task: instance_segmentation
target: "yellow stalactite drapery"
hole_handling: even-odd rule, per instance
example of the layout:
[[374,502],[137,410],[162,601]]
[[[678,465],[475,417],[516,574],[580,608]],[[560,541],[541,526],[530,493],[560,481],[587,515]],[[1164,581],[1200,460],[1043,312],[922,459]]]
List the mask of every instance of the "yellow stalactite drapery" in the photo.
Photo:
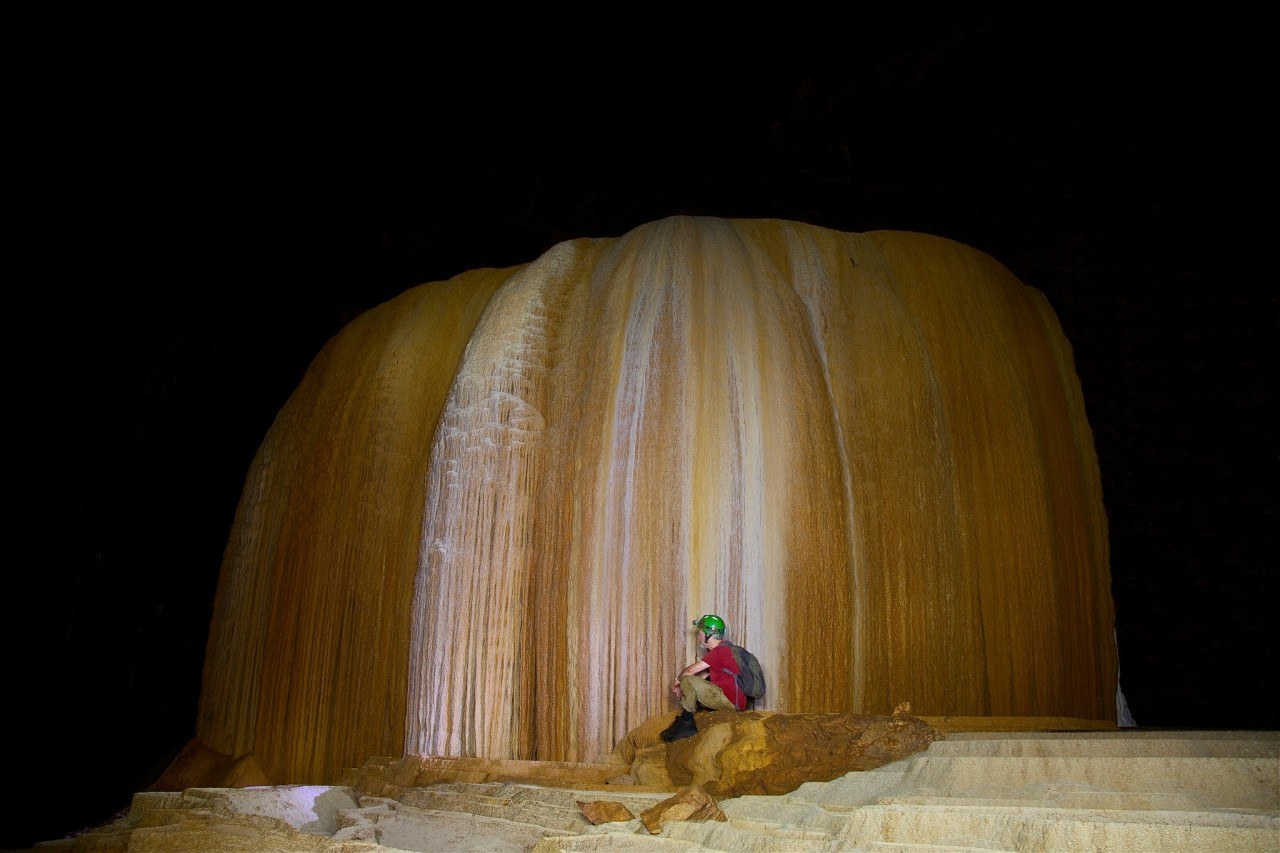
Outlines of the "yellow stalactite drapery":
[[905,700],[918,715],[1115,718],[1116,670],[1106,524],[1095,454],[1069,347],[1046,300],[985,254],[945,239],[904,232],[843,233],[787,221],[672,217],[612,239],[567,241],[523,267],[477,271],[415,288],[356,319],[324,348],[270,430],[251,468],[224,561],[210,636],[197,738],[230,756],[252,755],[277,782],[330,782],[371,755],[423,754],[570,761],[598,760],[646,718],[672,709],[671,676],[695,655],[689,621],[708,611],[725,617],[731,637],[756,651],[770,678],[765,710],[883,714]]

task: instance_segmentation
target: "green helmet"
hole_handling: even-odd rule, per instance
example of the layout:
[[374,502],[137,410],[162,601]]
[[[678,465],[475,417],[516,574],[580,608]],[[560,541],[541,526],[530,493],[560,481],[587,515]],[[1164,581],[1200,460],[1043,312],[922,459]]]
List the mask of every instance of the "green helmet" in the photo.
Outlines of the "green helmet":
[[708,636],[723,637],[726,629],[725,623],[719,616],[712,614],[706,614],[698,620],[694,621],[694,626]]

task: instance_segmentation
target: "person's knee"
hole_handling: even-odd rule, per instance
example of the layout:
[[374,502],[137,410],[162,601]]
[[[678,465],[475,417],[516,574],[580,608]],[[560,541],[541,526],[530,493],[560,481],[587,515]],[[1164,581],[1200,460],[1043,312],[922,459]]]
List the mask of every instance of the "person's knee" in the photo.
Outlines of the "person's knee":
[[704,679],[696,675],[681,676],[680,682],[681,692],[680,703],[682,708],[689,711],[696,711],[699,706],[705,683]]

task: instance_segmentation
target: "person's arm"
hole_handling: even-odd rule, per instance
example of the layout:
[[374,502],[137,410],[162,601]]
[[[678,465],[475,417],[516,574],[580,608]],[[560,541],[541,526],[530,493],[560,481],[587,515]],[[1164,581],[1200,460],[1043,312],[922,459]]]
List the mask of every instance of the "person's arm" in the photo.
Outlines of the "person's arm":
[[711,666],[702,659],[700,659],[688,665],[677,677],[677,683],[681,677],[688,675],[693,675],[708,669]]
[[680,679],[688,675],[694,675],[709,669],[710,665],[700,658],[687,666],[677,677],[674,683],[673,692],[678,699],[680,696]]

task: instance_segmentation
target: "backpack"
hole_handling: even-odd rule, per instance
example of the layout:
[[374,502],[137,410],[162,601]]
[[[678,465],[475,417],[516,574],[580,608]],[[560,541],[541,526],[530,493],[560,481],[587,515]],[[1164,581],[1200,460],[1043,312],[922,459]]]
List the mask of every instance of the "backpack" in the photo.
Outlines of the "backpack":
[[743,694],[752,700],[762,698],[765,692],[765,680],[761,666],[756,656],[746,649],[730,642],[726,642],[732,653],[739,669],[739,673],[734,676]]

